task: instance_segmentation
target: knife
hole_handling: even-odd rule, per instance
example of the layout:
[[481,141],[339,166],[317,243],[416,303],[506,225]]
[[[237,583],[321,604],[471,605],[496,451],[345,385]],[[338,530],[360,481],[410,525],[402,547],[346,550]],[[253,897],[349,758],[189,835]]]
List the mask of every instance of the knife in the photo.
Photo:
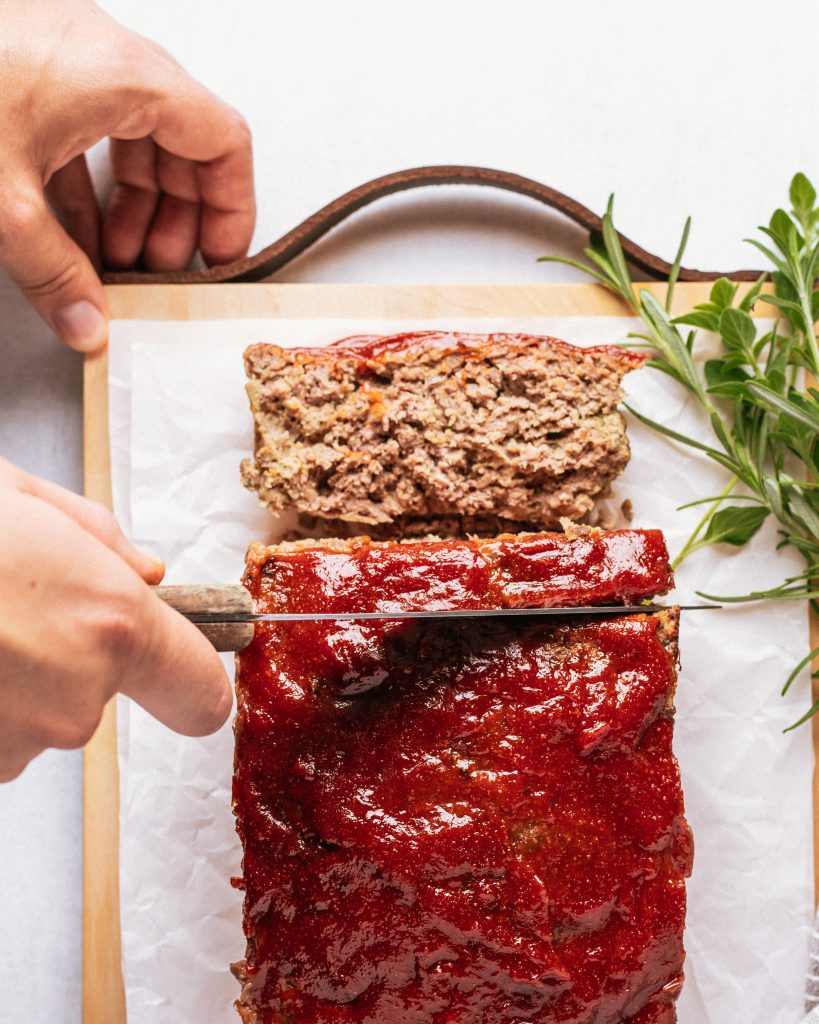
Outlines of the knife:
[[[438,609],[302,613],[254,613],[251,594],[242,585],[193,586],[158,586],[153,589],[160,598],[191,621],[221,651],[240,651],[253,639],[255,623],[262,622],[360,621],[395,621],[409,619],[455,620],[485,618],[572,616],[604,616],[656,612],[669,606],[658,604],[557,607],[535,607],[488,609]],[[715,604],[675,606],[687,611],[720,608]]]

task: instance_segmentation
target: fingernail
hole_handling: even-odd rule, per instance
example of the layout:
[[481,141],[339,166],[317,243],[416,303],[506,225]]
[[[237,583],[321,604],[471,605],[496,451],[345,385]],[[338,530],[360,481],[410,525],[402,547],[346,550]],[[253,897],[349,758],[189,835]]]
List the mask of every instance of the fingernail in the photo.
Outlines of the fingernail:
[[152,585],[159,583],[164,578],[165,572],[165,565],[163,561],[151,554],[144,552],[139,549],[135,549],[141,557],[142,561],[140,572],[145,581]]
[[81,300],[57,310],[53,315],[54,325],[59,336],[72,347],[81,351],[92,351],[100,347],[105,343],[107,332],[106,320],[100,310],[88,300]]

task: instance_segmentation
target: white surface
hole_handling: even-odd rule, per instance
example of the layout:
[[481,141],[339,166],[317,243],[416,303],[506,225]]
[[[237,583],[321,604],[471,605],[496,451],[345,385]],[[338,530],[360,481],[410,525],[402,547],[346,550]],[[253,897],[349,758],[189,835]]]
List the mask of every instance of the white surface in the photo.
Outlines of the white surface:
[[[116,0],[106,5],[113,15],[165,45],[196,74],[246,113],[255,133],[260,207],[256,247],[266,244],[338,193],[378,173],[428,162],[470,162],[505,168],[538,177],[600,211],[609,190],[618,192],[618,223],[638,243],[669,257],[686,213],[696,217],[688,257],[693,265],[722,268],[757,262],[740,240],[784,195],[788,178],[798,167],[819,177],[813,130],[819,7],[811,0],[776,6],[762,0],[695,0],[677,6],[641,0],[615,4],[602,0],[417,0],[412,5],[364,0],[240,1],[206,0]],[[18,781],[0,789],[0,1021],[12,1024],[79,1024],[80,767],[78,755],[46,755]],[[282,280],[433,281],[537,281],[566,276],[560,268],[536,265],[532,258],[549,246],[554,219],[530,202],[471,189],[393,197],[360,214],[287,271]],[[0,453],[30,470],[78,489],[81,483],[80,365],[78,357],[61,350],[4,279],[0,277]],[[579,238],[578,231],[560,227],[560,248]]]
[[[812,891],[811,733],[805,728],[783,738],[782,729],[800,716],[803,700],[798,687],[785,701],[774,698],[772,683],[805,647],[807,618],[781,605],[683,615],[676,743],[696,847],[695,870],[689,890],[687,983],[679,1007],[680,1024],[720,1024],[735,1018],[749,1024],[792,1024],[801,1017]],[[219,583],[240,577],[248,541],[276,539],[276,523],[239,482],[238,464],[252,448],[252,425],[243,388],[242,350],[261,339],[287,345],[326,343],[351,334],[386,333],[435,325],[467,330],[531,330],[583,344],[620,341],[637,322],[611,318],[549,320],[303,321],[117,322],[112,334],[110,410],[116,510],[139,543],[167,561],[169,583]],[[229,726],[203,742],[175,736],[123,698],[120,722],[122,761],[122,919],[130,1024],[232,1024],[238,987],[225,966],[243,954],[239,894],[228,887],[229,877],[240,873],[240,850],[230,810],[233,737]],[[722,489],[726,473],[631,422],[632,462],[612,490],[611,510],[632,499],[636,526],[657,526],[665,530],[671,550],[678,550],[702,510],[676,511],[676,505]],[[732,591],[740,574],[758,585],[800,562],[794,555],[774,556],[770,530],[745,553],[705,552],[681,568],[677,599],[696,602],[695,586],[718,593]],[[686,432],[699,427],[676,386],[665,377],[645,370],[625,378],[630,403]]]

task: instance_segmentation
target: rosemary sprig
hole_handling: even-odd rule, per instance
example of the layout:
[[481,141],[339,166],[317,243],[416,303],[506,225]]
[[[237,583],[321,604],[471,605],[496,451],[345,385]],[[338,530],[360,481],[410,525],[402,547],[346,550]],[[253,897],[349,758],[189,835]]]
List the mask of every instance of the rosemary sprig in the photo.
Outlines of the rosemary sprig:
[[[700,595],[720,601],[809,600],[819,608],[819,389],[802,381],[805,373],[819,380],[819,344],[814,326],[819,314],[819,210],[815,188],[803,174],[796,174],[790,185],[790,212],[777,208],[768,225],[760,228],[767,240],[749,240],[772,264],[771,274],[764,274],[742,296],[737,285],[724,278],[713,283],[708,300],[679,318],[671,318],[671,303],[690,228],[689,218],[670,274],[663,305],[646,289],[635,289],[614,224],[612,196],[609,201],[600,233],[584,251],[588,262],[546,256],[540,259],[571,264],[619,296],[642,321],[643,329],[631,337],[652,353],[646,365],[666,374],[693,395],[711,425],[712,443],[704,443],[670,428],[635,409],[629,410],[642,422],[672,440],[700,452],[730,472],[729,483],[720,495],[702,500],[706,511],[675,560],[674,565],[706,546],[723,543],[741,547],[751,539],[771,515],[778,521],[780,544],[796,548],[805,560],[805,572],[768,589],[737,596]],[[700,364],[694,357],[699,331],[713,332],[720,340],[719,355]],[[771,330],[760,333],[750,313],[758,301],[775,308],[778,318]],[[789,678],[784,690],[810,659],[808,655]],[[801,721],[819,711],[819,701]],[[773,290],[761,290],[769,278]]]

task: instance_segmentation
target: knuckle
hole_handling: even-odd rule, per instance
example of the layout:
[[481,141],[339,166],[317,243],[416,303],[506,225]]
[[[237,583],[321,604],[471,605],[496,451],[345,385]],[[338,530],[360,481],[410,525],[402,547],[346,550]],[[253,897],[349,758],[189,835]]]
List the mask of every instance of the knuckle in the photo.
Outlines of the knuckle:
[[43,276],[32,282],[26,282],[21,285],[24,291],[30,298],[46,298],[69,289],[78,282],[81,275],[81,269],[78,263],[72,260],[63,258],[60,263]]
[[122,68],[131,74],[143,72],[146,61],[164,57],[164,52],[158,44],[134,31],[123,29],[116,33],[112,41],[112,57]]
[[144,61],[147,55],[151,55],[159,61],[172,68],[182,70],[179,63],[170,52],[154,40],[135,32],[132,32],[129,52],[135,60]]
[[109,66],[115,69],[116,77],[127,86],[131,94],[143,100],[154,100],[166,90],[168,80],[174,80],[183,70],[170,53],[153,40],[135,31],[120,29],[113,38],[109,62]]
[[3,220],[10,227],[17,230],[24,230],[39,222],[42,218],[44,207],[43,197],[33,189],[20,188],[14,191],[4,204],[4,211]]
[[132,588],[126,587],[106,596],[97,615],[96,628],[96,640],[100,647],[116,662],[126,661],[132,658],[139,646],[143,613],[142,599],[136,586]]
[[30,234],[42,220],[45,207],[43,197],[33,189],[17,188],[4,197],[2,212],[0,219],[0,252],[13,252],[21,243],[21,238]]

